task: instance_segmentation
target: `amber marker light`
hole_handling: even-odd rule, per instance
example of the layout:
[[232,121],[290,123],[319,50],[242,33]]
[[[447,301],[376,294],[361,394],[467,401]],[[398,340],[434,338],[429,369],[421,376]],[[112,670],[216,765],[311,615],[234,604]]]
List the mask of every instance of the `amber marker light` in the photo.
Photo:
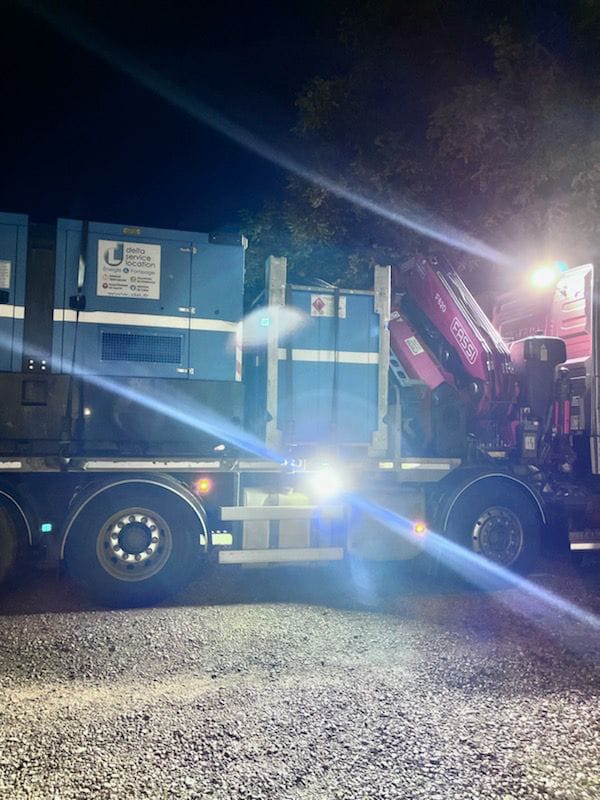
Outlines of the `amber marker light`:
[[202,477],[197,479],[194,483],[194,488],[197,494],[201,494],[204,495],[209,494],[212,489],[213,485],[212,480],[206,477]]

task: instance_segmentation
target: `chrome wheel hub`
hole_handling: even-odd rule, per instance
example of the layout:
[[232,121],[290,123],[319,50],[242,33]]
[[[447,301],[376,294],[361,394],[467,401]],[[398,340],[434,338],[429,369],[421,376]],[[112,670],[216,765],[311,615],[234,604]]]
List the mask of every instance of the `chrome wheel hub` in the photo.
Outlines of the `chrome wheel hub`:
[[521,522],[516,514],[510,509],[503,507],[490,507],[481,514],[475,524],[472,536],[474,550],[490,560],[504,566],[511,565],[518,557],[523,549],[524,541],[524,534]]
[[160,571],[168,561],[172,548],[172,533],[164,519],[155,512],[140,508],[130,508],[118,512],[110,517],[100,530],[97,540],[97,554],[101,565],[110,574],[120,580],[131,581],[145,580]]

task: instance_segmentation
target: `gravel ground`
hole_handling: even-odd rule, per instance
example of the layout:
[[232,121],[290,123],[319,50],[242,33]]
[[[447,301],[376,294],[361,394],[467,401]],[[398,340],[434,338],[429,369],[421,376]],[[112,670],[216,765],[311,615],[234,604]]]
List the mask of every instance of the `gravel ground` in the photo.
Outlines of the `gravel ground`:
[[[410,577],[398,569],[356,574],[351,578],[341,569],[223,571],[195,584],[171,604],[151,609],[112,611],[94,609],[79,600],[68,583],[46,575],[4,598],[0,618],[0,798],[211,798],[222,800],[281,798],[288,800],[405,798],[409,800],[545,798],[600,799],[600,629],[592,627],[593,617],[575,621],[514,589],[485,594],[436,576]],[[564,561],[547,565],[533,579],[593,614],[600,614],[600,571],[582,579]]]

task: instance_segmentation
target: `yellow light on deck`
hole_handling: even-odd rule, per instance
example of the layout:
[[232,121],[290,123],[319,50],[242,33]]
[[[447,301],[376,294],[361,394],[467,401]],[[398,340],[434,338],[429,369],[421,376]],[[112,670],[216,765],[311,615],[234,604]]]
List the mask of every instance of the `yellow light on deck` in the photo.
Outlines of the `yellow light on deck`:
[[415,535],[419,536],[423,536],[427,531],[427,527],[425,523],[420,521],[414,523],[413,527],[413,531]]

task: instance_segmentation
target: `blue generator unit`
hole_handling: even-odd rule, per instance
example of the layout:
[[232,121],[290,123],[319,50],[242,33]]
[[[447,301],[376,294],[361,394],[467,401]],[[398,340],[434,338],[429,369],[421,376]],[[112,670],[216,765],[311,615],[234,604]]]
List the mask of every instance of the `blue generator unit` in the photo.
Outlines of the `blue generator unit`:
[[207,234],[59,220],[57,228],[53,340],[53,353],[60,358],[59,372],[69,372],[72,368],[98,376],[118,376],[188,380],[240,381],[241,377],[235,343],[243,311],[244,252],[241,236],[227,242]]
[[196,233],[61,219],[55,227],[30,225],[27,248],[27,219],[4,215],[0,221],[0,279],[4,276],[6,335],[12,340],[1,369],[14,370],[13,379],[3,378],[3,393],[10,401],[0,413],[0,451],[22,451],[25,443],[32,453],[60,452],[129,455],[189,454],[198,456],[212,451],[221,424],[239,423],[243,415],[241,332],[243,309],[245,239],[241,235]]

